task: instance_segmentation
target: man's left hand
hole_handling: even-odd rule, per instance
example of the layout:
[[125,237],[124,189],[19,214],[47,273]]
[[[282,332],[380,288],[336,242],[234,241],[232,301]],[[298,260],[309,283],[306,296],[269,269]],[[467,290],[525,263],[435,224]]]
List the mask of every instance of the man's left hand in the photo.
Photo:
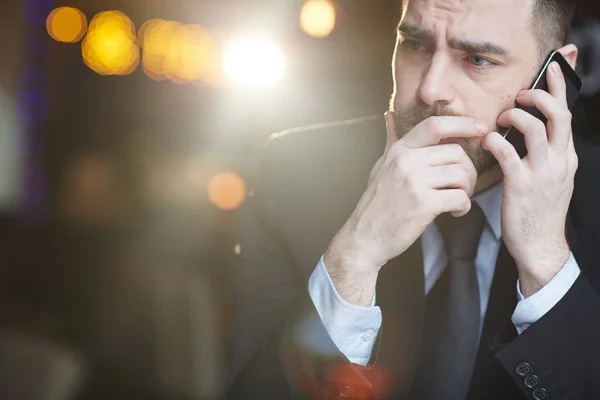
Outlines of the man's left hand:
[[500,126],[513,126],[523,133],[528,152],[527,156],[521,159],[512,145],[496,132],[489,133],[483,143],[483,148],[491,152],[498,161],[504,176],[504,191],[501,214],[501,226],[503,239],[508,250],[515,260],[519,273],[520,288],[525,297],[529,297],[547,284],[560,270],[568,259],[570,252],[565,233],[565,221],[574,187],[574,176],[578,166],[578,159],[574,148],[571,124],[571,114],[567,104],[565,79],[557,63],[553,61],[548,70],[547,77],[549,92],[538,90],[523,90],[515,100],[523,106],[534,106],[544,114],[548,120],[547,125],[524,110],[514,108],[501,113],[497,121]]

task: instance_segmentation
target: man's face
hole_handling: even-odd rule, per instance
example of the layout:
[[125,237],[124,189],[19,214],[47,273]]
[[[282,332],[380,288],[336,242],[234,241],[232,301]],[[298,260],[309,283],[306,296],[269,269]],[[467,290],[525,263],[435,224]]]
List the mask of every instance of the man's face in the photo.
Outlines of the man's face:
[[[402,137],[418,123],[430,116],[442,115],[456,115],[472,117],[487,123],[490,130],[502,132],[495,122],[502,111],[514,107],[514,100],[519,91],[530,85],[540,65],[538,41],[535,36],[532,17],[532,0],[410,0],[408,8],[400,25],[394,58],[394,93],[392,97],[399,132]],[[481,148],[482,139],[450,138],[441,143],[460,143],[474,163],[479,173],[485,172],[497,164],[492,154]]]

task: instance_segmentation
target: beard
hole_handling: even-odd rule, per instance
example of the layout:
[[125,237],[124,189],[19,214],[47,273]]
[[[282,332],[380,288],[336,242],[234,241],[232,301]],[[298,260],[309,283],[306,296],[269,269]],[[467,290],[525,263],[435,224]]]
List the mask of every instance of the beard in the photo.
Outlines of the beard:
[[[408,132],[421,122],[430,117],[435,116],[464,116],[445,106],[438,106],[430,107],[424,105],[409,106],[402,110],[396,110],[395,114],[397,129],[400,138],[404,137]],[[462,147],[473,163],[479,175],[486,172],[499,164],[493,155],[481,147],[482,139],[455,137],[451,138],[443,139],[440,144],[456,143]]]

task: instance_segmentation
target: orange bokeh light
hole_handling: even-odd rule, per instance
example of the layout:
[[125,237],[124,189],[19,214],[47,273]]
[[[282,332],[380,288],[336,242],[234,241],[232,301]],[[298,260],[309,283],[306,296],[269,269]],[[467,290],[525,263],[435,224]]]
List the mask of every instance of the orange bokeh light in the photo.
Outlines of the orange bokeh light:
[[195,24],[184,25],[179,22],[155,19],[147,21],[140,29],[139,40],[143,50],[142,65],[145,72],[152,80],[168,80],[180,84],[192,82],[196,83],[211,84],[218,80],[218,63],[220,59],[217,46],[212,36],[200,26]]
[[301,9],[300,24],[304,32],[313,37],[318,38],[324,38],[329,36],[335,27],[336,21],[336,9],[330,0],[307,0]]
[[231,172],[222,172],[215,175],[210,181],[208,187],[208,197],[211,203],[218,208],[224,210],[233,210],[239,208],[246,198],[247,188],[245,181],[238,174]]
[[98,14],[91,20],[87,35],[82,43],[82,55],[85,63],[89,68],[102,75],[126,75],[134,71],[139,63],[139,51],[134,25],[128,17],[119,11],[106,11]]
[[60,7],[53,10],[48,16],[46,20],[46,25],[49,35],[55,40],[60,42],[73,43],[78,42],[85,35],[87,28],[87,17],[79,10],[72,7]]

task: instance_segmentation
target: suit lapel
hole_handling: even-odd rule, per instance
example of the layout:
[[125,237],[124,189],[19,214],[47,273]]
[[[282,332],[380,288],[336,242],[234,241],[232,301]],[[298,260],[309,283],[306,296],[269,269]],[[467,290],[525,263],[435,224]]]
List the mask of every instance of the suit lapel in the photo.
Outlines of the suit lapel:
[[468,399],[488,398],[492,392],[496,398],[520,398],[520,394],[512,379],[504,370],[494,356],[499,347],[516,337],[516,330],[512,324],[511,317],[517,304],[516,287],[518,276],[515,262],[502,241],[496,262],[492,285],[477,356]]

